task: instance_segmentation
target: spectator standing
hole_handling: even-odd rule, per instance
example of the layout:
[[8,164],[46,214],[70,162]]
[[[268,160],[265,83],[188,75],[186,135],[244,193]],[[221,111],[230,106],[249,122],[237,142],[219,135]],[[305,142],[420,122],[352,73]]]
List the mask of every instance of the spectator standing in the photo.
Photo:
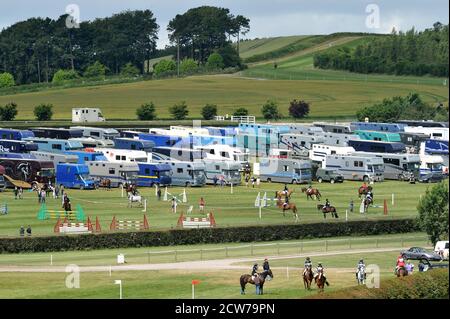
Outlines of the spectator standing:
[[161,190],[158,186],[157,192],[157,196],[159,202],[161,199]]
[[46,201],[46,192],[43,188],[41,191],[41,203],[45,203]]
[[18,198],[18,188],[16,185],[14,189],[14,195],[16,201]]
[[349,210],[352,214],[353,213],[354,207],[354,203],[352,199],[349,204]]
[[24,226],[21,226],[19,232],[20,236],[23,237],[24,237],[25,231],[25,230]]
[[199,208],[201,212],[204,212],[205,202],[204,198],[202,196],[199,203]]
[[213,182],[214,186],[217,186],[217,183],[218,179],[216,175],[213,177]]
[[27,232],[27,236],[31,236],[32,232],[32,230],[30,225],[28,225],[26,232]]

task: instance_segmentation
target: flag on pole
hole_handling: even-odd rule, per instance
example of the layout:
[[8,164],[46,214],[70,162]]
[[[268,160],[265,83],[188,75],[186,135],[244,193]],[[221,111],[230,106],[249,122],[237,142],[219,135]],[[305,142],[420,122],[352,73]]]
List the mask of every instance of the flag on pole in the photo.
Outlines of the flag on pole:
[[192,280],[192,285],[196,285],[200,283],[200,280]]
[[253,206],[258,207],[260,206],[260,194],[258,191],[258,194],[255,200],[255,205]]
[[267,204],[267,194],[265,191],[263,198],[263,202],[262,206],[265,207],[269,206]]
[[195,299],[195,287],[194,289],[195,285],[196,285],[200,283],[200,280],[192,280],[192,299]]

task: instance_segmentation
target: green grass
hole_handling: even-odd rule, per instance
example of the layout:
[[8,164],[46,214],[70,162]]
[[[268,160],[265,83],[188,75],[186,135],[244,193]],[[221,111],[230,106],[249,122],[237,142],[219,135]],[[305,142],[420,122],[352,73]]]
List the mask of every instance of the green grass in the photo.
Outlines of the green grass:
[[270,52],[284,47],[294,43],[306,37],[307,36],[287,36],[283,37],[261,38],[247,41],[240,42],[239,49],[240,57],[244,59],[248,58],[252,56]]
[[[275,184],[263,183],[260,189],[242,186],[234,187],[234,194],[230,194],[230,188],[215,188],[211,186],[200,188],[187,188],[187,195],[188,203],[178,205],[178,212],[186,211],[190,204],[194,206],[194,216],[199,216],[198,203],[200,197],[204,197],[206,202],[206,212],[213,211],[218,227],[272,224],[292,224],[294,220],[292,214],[288,212],[285,218],[279,209],[272,207],[262,209],[262,221],[258,217],[258,209],[254,207],[254,202],[258,192],[267,192],[269,198],[273,196],[274,192],[282,188],[282,184]],[[340,215],[340,222],[345,220],[345,212],[351,199],[355,200],[355,212],[348,215],[349,220],[380,219],[413,217],[417,215],[416,207],[420,197],[430,185],[425,184],[411,185],[405,182],[388,181],[374,185],[375,203],[381,207],[370,209],[367,215],[358,214],[358,205],[357,190],[361,183],[347,181],[342,184],[332,184],[324,183],[317,186],[323,195],[323,199],[328,198],[337,209]],[[103,231],[108,231],[113,215],[120,219],[143,219],[142,208],[127,208],[127,198],[121,198],[121,192],[117,188],[111,191],[101,190],[82,191],[73,189],[68,191],[73,207],[80,203],[87,215],[94,219],[97,215],[100,220]],[[37,214],[39,210],[36,193],[26,192],[23,200],[14,200],[12,190],[0,194],[0,204],[7,203],[10,211],[9,215],[0,217],[0,235],[7,236],[17,236],[20,225],[32,225],[34,235],[48,235],[53,233],[54,220],[41,221],[37,220]],[[158,202],[155,196],[155,190],[151,188],[140,188],[142,195],[148,199],[148,210],[147,214],[151,229],[168,229],[176,227],[178,215],[171,212],[170,202],[162,201]],[[324,222],[338,222],[329,218],[325,221],[316,208],[317,201],[307,201],[299,186],[292,186],[295,192],[291,200],[298,206],[301,223]],[[47,206],[49,210],[61,210],[61,200],[57,199],[47,198]],[[383,199],[387,199],[389,203],[389,212],[387,216],[383,215]],[[182,193],[182,188],[169,188],[170,194],[178,194]],[[395,192],[395,206],[390,205],[391,193]]]
[[[195,279],[200,280],[200,284],[196,286],[196,298],[203,299],[215,298],[226,299],[233,298],[252,299],[301,298],[314,296],[318,293],[315,285],[311,291],[305,291],[300,276],[301,269],[304,258],[271,260],[274,277],[272,281],[266,283],[264,296],[255,296],[253,286],[247,286],[247,295],[240,295],[239,276],[250,271],[252,263],[244,263],[242,269],[231,269],[218,271],[213,269],[204,271],[190,270],[113,271],[110,277],[109,271],[99,272],[81,272],[80,277],[80,289],[69,289],[65,287],[66,273],[32,273],[20,272],[0,273],[0,298],[55,298],[59,299],[80,298],[103,298],[114,299],[118,298],[118,286],[114,285],[114,280],[121,279],[123,284],[123,295],[124,299],[139,298],[169,298],[174,299],[191,298],[191,280]],[[393,277],[392,271],[398,252],[369,253],[364,256],[350,252],[344,255],[316,256],[312,258],[314,265],[319,261],[323,263],[330,286],[325,289],[329,292],[356,285],[354,271],[357,261],[361,258],[365,259],[366,265],[375,264],[379,266],[382,279]]]
[[[108,120],[119,120],[136,119],[135,109],[145,102],[152,101],[156,104],[156,113],[159,119],[170,119],[169,107],[181,101],[186,101],[189,108],[189,118],[201,118],[201,108],[208,103],[218,104],[218,115],[231,114],[239,107],[246,107],[251,115],[261,117],[261,106],[269,99],[277,101],[282,114],[288,115],[289,102],[294,99],[303,99],[311,103],[310,118],[319,117],[346,116],[353,118],[357,109],[380,101],[386,98],[400,95],[404,96],[411,92],[417,92],[428,102],[448,101],[448,88],[439,84],[434,85],[383,81],[375,81],[307,80],[263,80],[224,76],[199,76],[180,79],[171,79],[144,81],[117,85],[94,86],[85,88],[55,89],[38,92],[0,96],[0,105],[13,101],[18,104],[18,120],[29,120],[34,118],[33,111],[35,106],[41,103],[50,103],[54,105],[54,120],[71,119],[71,111],[73,107],[86,106],[99,106]],[[272,72],[269,68],[267,72]]]

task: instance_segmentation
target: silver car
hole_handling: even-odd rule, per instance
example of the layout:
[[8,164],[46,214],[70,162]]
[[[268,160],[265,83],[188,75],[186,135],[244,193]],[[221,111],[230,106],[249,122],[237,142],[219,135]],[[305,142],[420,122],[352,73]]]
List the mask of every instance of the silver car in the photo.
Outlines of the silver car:
[[426,249],[419,247],[411,247],[410,249],[402,251],[401,254],[405,259],[420,260],[424,259],[426,260],[437,261],[441,261],[442,257],[434,252],[428,251]]

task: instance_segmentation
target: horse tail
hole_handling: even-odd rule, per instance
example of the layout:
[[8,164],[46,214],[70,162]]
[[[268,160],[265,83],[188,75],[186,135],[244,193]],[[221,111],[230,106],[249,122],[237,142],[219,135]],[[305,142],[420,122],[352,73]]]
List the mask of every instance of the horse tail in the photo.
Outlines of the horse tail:
[[293,205],[293,209],[292,207],[294,214],[297,214],[297,209],[296,205]]

